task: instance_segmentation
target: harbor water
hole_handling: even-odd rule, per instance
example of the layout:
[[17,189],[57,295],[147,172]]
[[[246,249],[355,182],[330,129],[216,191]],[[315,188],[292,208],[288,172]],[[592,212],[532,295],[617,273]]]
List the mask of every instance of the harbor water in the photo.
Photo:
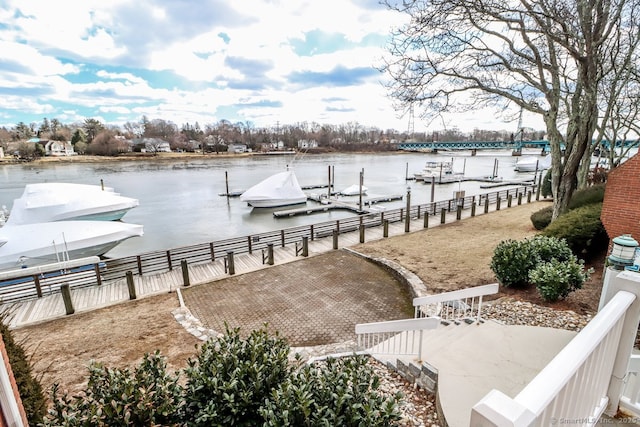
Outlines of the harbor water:
[[[344,218],[356,214],[343,210],[331,210],[326,212],[280,218],[274,218],[273,211],[291,208],[253,209],[236,197],[220,196],[228,191],[233,192],[245,190],[272,174],[293,168],[302,187],[328,185],[331,169],[336,192],[358,183],[363,172],[363,184],[368,190],[363,199],[370,197],[398,195],[404,196],[410,191],[412,205],[431,202],[432,193],[435,200],[451,199],[456,191],[464,191],[469,195],[491,192],[496,189],[481,189],[482,181],[464,181],[433,185],[406,179],[421,171],[427,161],[453,161],[454,173],[463,172],[466,177],[490,176],[497,170],[497,176],[507,180],[533,179],[533,173],[520,173],[513,171],[516,160],[509,151],[479,151],[474,157],[468,152],[434,154],[420,153],[337,154],[325,155],[267,155],[174,160],[107,161],[102,163],[43,163],[9,164],[0,166],[0,205],[4,205],[10,210],[14,199],[20,197],[26,184],[46,182],[66,182],[98,185],[102,182],[124,196],[137,198],[140,204],[125,215],[122,221],[144,225],[144,236],[127,240],[110,251],[106,256],[119,257],[201,243]],[[389,209],[405,206],[405,199],[382,204]],[[309,194],[328,194],[328,188],[312,188],[304,191]],[[340,199],[358,201],[358,196]],[[306,206],[315,206],[316,202],[308,201]]]

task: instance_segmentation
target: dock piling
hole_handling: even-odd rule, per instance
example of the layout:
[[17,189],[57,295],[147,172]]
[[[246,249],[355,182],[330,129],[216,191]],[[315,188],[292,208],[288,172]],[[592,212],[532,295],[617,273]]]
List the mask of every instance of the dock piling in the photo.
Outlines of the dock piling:
[[190,286],[190,280],[188,266],[187,260],[181,260],[181,265],[183,280],[183,284],[185,287]]
[[75,311],[73,305],[71,298],[69,283],[63,283],[65,284],[61,285],[61,290],[62,296],[64,303],[67,316],[68,315],[74,314]]
[[137,298],[134,280],[133,278],[133,274],[131,271],[127,271],[126,274],[126,280],[129,293],[129,299],[132,300]]

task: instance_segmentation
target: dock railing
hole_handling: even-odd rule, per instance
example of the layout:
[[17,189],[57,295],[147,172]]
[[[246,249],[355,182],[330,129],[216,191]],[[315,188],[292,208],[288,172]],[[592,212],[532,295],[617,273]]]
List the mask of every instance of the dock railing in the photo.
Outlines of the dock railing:
[[415,313],[415,318],[436,317],[443,321],[457,323],[462,321],[477,322],[481,322],[481,313],[484,296],[492,295],[497,293],[499,289],[498,283],[493,284],[477,286],[459,290],[414,298],[413,302]]
[[613,296],[598,313],[514,399],[497,390],[493,390],[472,408],[470,425],[476,427],[513,426],[511,427],[567,425],[594,426],[603,413],[612,416],[616,415],[620,404],[627,370],[640,318],[640,274],[625,271],[617,275],[611,282]]
[[[373,212],[337,220],[270,231],[257,234],[145,253],[138,255],[104,260],[106,268],[72,277],[61,275],[46,280],[42,288],[52,292],[59,291],[61,285],[71,281],[71,287],[82,287],[98,285],[102,282],[123,279],[129,271],[134,275],[149,275],[163,273],[180,267],[184,260],[190,265],[217,262],[223,263],[225,258],[230,251],[236,255],[255,252],[259,253],[270,246],[283,247],[301,242],[305,237],[310,241],[320,238],[355,231],[362,227],[367,228],[376,227],[386,224],[405,221],[406,215],[419,219],[428,216],[443,215],[444,212],[454,212],[461,208],[469,209],[490,204],[497,204],[499,200],[505,200],[527,194],[531,197],[533,186],[521,186],[488,193],[410,206],[408,213],[402,208]],[[0,283],[0,300],[5,301],[39,298],[43,295],[38,289],[38,275],[28,276],[20,284]]]

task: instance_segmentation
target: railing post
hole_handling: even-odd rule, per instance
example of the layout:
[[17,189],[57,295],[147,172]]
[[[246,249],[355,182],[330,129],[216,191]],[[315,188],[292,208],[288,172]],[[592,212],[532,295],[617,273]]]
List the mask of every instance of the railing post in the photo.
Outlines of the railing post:
[[517,199],[517,204],[520,205],[522,204],[522,193],[519,193]]
[[234,275],[235,273],[234,256],[234,252],[229,250],[228,252],[227,250],[227,261],[228,271],[229,275]]
[[462,210],[462,205],[458,205],[457,208],[456,214],[456,218],[457,220],[461,220]]
[[497,196],[496,207],[496,211],[499,211],[501,207],[501,198],[499,194]]
[[70,288],[68,283],[64,283],[61,287],[61,292],[65,307],[66,313],[67,315],[71,315],[75,312],[72,301],[70,292]]
[[531,203],[532,193],[533,192],[529,191],[527,193],[527,203]]
[[489,209],[489,198],[487,197],[485,197],[484,208],[484,212],[485,214],[488,213]]
[[365,227],[362,223],[359,227],[359,241],[360,243],[364,243],[365,241]]
[[34,275],[34,282],[36,289],[36,291],[38,298],[42,298],[42,291],[41,286],[38,275]]
[[333,249],[336,250],[338,249],[338,231],[334,229],[335,230],[332,230],[333,245]]
[[187,260],[183,260],[181,261],[181,265],[183,280],[183,284],[186,288],[186,286],[190,286],[190,280],[188,266]]
[[285,234],[284,230],[281,230],[281,245],[284,249],[285,245]]
[[126,280],[129,293],[129,299],[132,300],[137,298],[136,293],[135,284],[133,278],[133,274],[131,271],[127,271],[126,274]]
[[509,209],[512,205],[512,195],[509,194],[507,197],[507,206]]
[[170,271],[173,270],[172,264],[171,253],[170,255],[170,250],[167,250],[166,253],[167,260],[168,266],[168,268]]
[[314,241],[314,226],[312,223],[310,226],[310,235],[311,241]]
[[[604,296],[604,305],[620,291],[626,291],[634,294],[636,297],[634,301],[628,309],[625,315],[616,353],[607,395],[609,399],[609,403],[605,413],[614,417],[618,410],[621,395],[624,387],[624,383],[627,375],[627,369],[634,346],[640,318],[640,274],[628,271],[622,271],[611,279],[610,285],[606,287],[606,293]],[[614,273],[610,267],[608,273]],[[605,283],[607,280],[607,275],[605,275]]]
[[95,263],[97,264],[94,264],[94,273],[95,271],[97,285],[100,286],[102,285],[102,276],[101,278],[99,263]]
[[136,258],[137,262],[138,274],[140,275],[144,274],[142,272],[142,268],[141,257],[138,255]]
[[474,203],[472,203],[471,208],[471,217],[474,217],[476,213],[476,204]]
[[267,244],[267,261],[268,265],[274,265],[274,252],[273,245],[274,244],[271,243]]
[[303,236],[302,239],[302,256],[307,257],[309,252],[308,249],[308,243],[309,239],[308,236]]
[[429,222],[429,213],[427,212],[425,212],[423,220],[423,228],[428,228]]
[[388,237],[389,233],[389,220],[384,220],[383,223],[383,237],[386,238]]
[[247,236],[247,240],[248,252],[250,254],[252,254],[252,240],[251,236]]
[[214,245],[211,241],[211,243],[209,243],[211,259],[212,262],[215,261],[215,256]]
[[440,223],[443,224],[446,222],[446,210],[447,209],[443,208],[441,210],[441,219]]

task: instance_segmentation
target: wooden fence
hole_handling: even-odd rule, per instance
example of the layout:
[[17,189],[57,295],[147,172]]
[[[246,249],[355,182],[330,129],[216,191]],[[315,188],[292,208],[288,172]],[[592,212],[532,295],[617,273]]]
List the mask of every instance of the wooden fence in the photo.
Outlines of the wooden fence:
[[[232,254],[252,253],[275,247],[301,243],[303,239],[310,240],[355,231],[364,228],[375,227],[394,222],[406,221],[406,208],[373,212],[342,219],[266,232],[258,234],[175,248],[166,250],[143,253],[139,255],[105,260],[87,271],[60,274],[46,278],[42,275],[36,275],[0,282],[0,300],[7,302],[34,298],[60,291],[62,284],[69,284],[69,288],[101,285],[102,282],[123,279],[130,272],[135,275],[152,275],[179,268],[184,260],[190,265],[208,263],[228,257]],[[473,217],[478,209],[483,209],[487,214],[489,205],[496,205],[495,209],[505,208],[517,203],[530,202],[534,196],[537,200],[540,194],[534,195],[535,186],[523,186],[482,194],[410,206],[409,218],[425,218],[424,227],[428,227],[428,217],[440,215],[439,221],[444,223],[445,213],[458,212],[458,220],[463,209],[470,209]]]

